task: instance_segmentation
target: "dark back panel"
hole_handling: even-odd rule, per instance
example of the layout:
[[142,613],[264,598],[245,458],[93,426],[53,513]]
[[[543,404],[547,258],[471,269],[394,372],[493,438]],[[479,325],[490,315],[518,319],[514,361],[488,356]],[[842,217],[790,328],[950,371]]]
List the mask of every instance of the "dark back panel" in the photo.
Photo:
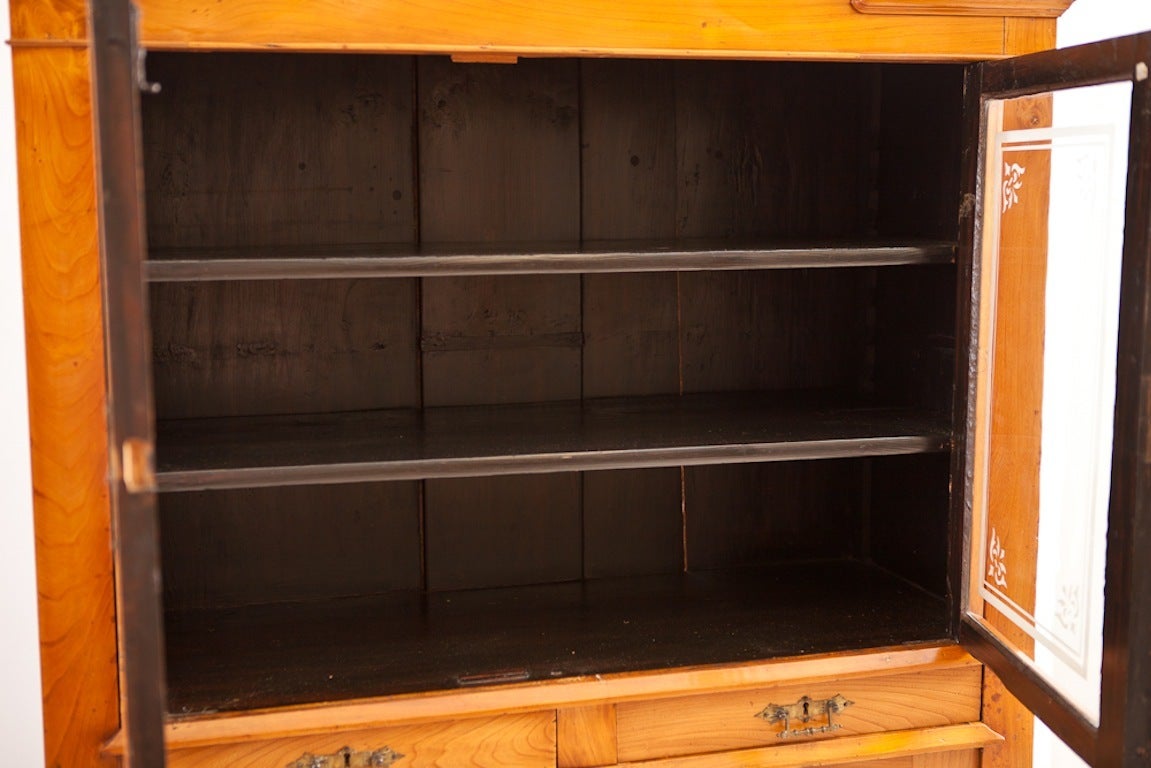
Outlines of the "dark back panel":
[[[675,236],[676,167],[674,66],[666,61],[581,61],[581,129],[582,235],[586,240],[671,239]],[[620,275],[588,275],[583,277],[584,342],[582,368],[585,397],[678,393],[679,381],[677,275],[670,273]],[[638,471],[592,472],[583,475],[584,575],[590,578],[649,573],[674,572],[683,569],[683,536],[681,470],[673,468]]]
[[871,307],[874,275],[871,269],[813,269],[758,272],[686,273],[680,276],[682,377],[685,392],[732,390],[818,388],[857,390],[865,387],[870,379]]
[[[948,202],[939,191],[949,136],[922,137],[914,106],[948,103],[945,71],[919,67],[905,82],[873,65],[776,63],[525,60],[514,66],[457,65],[444,58],[160,54],[149,66],[166,91],[146,114],[150,227],[159,246],[342,245],[364,242],[432,243],[721,238],[856,237],[881,232],[943,235]],[[827,388],[920,400],[947,386],[949,268],[857,270],[205,283],[155,286],[153,305],[157,403],[162,417],[339,411],[404,406],[500,403],[701,391]],[[861,461],[632,471],[440,481],[377,489],[317,488],[302,492],[231,492],[165,500],[165,531],[171,598],[178,606],[294,599],[421,586],[444,589],[662,572],[774,560],[864,555],[869,534],[896,560],[902,543],[867,525],[869,475]],[[249,563],[212,575],[195,551],[249,552]],[[309,588],[292,564],[307,550],[332,567]],[[888,172],[875,158],[919,152],[928,159]],[[394,565],[368,567],[364,558],[381,545],[398,550]],[[377,534],[357,515],[382,506],[389,510]],[[892,520],[921,509],[905,504]]]
[[[454,64],[443,57],[419,60],[418,120],[421,236],[424,242],[576,240],[579,236],[579,135],[578,68],[574,60],[525,61],[515,66]],[[581,320],[579,276],[425,279],[422,290],[423,397],[425,405],[474,404],[580,398]],[[504,585],[580,578],[582,572],[578,475],[506,477],[426,482],[427,584],[432,589]]]
[[415,280],[334,280],[326,281],[264,281],[158,284],[152,289],[153,361],[157,410],[160,418],[300,413],[414,406],[418,404],[417,285]]
[[161,541],[165,571],[164,603],[169,610],[305,600],[376,593],[394,589],[420,588],[419,505],[417,482],[396,482],[343,485],[286,487],[170,494],[160,497]]
[[955,239],[958,231],[961,135],[963,102],[963,67],[954,65],[893,65],[883,67],[877,186],[878,204],[877,230],[884,235]]
[[426,481],[427,588],[434,590],[492,587],[575,580],[581,577],[580,476],[576,473]]
[[864,491],[865,462],[858,460],[838,460],[700,467],[686,469],[687,560],[689,569],[698,570],[752,565],[791,560],[852,557],[861,555],[862,514],[865,507]]
[[[963,100],[962,67],[946,65],[884,66],[878,185],[878,231],[884,235],[954,239],[958,235],[961,137]],[[951,267],[886,270],[878,272],[876,308],[876,391],[886,401],[923,405],[945,410],[950,407],[955,364],[955,269]]]
[[871,485],[869,525],[870,558],[878,564],[941,597],[947,594],[948,517],[945,513],[949,500],[949,454],[936,454],[871,460]]
[[682,237],[811,236],[858,235],[866,232],[870,222],[871,134],[876,68],[868,65],[714,62],[678,62],[675,69],[677,152],[678,159],[677,234]]
[[415,241],[412,160],[412,61],[411,57],[241,54],[183,55],[153,54],[148,59],[149,76],[163,85],[161,93],[146,100],[143,122],[149,244],[154,248],[187,246],[310,245]]

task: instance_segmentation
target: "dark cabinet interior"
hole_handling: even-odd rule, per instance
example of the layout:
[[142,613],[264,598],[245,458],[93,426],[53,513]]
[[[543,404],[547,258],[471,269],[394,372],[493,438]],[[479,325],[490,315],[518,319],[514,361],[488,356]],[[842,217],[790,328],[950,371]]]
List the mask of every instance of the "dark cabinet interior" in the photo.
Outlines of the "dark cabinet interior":
[[508,65],[455,64],[445,57],[242,54],[152,54],[148,73],[164,90],[143,100],[143,130],[170,708],[174,713],[232,710],[466,685],[756,659],[948,638],[948,530],[962,71],[958,65],[539,59]]

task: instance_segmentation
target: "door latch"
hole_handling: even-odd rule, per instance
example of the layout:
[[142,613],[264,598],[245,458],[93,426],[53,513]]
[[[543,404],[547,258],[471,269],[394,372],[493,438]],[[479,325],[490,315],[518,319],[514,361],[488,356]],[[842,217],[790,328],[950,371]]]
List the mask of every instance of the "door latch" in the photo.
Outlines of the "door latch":
[[288,764],[285,768],[385,768],[392,765],[405,756],[386,746],[375,750],[354,752],[350,747],[345,747],[334,753],[325,755],[315,755],[311,753],[306,753],[296,760]]

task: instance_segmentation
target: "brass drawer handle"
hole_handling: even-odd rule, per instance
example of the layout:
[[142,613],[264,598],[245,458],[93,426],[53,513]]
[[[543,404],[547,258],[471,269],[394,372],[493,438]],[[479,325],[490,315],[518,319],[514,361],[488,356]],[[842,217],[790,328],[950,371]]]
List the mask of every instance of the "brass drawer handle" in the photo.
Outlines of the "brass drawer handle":
[[311,753],[306,753],[296,760],[289,764],[285,768],[386,768],[405,756],[386,746],[376,750],[370,751],[353,752],[350,747],[345,747],[332,754],[324,755],[315,755]]
[[[841,725],[833,722],[833,716],[855,703],[838,694],[832,698],[821,700],[814,700],[807,696],[803,696],[796,703],[789,705],[770,704],[755,716],[771,723],[783,722],[783,729],[776,735],[780,738],[788,738],[815,735],[841,729]],[[826,722],[819,725],[807,726],[811,721],[821,717],[825,718]],[[792,722],[799,723],[806,727],[791,728]]]

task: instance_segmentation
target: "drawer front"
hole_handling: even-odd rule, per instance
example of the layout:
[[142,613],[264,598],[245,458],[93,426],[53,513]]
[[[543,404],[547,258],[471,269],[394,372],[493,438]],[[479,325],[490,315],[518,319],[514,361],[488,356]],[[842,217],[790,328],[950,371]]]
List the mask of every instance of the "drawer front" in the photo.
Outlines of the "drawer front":
[[964,750],[958,751],[883,759],[852,763],[839,764],[838,768],[979,768],[980,762],[981,750]]
[[391,766],[398,768],[503,768],[510,766],[529,768],[554,768],[556,761],[555,715],[549,711],[545,712],[398,727],[331,733],[176,750],[169,752],[168,766],[175,768],[340,768],[346,766]]
[[979,721],[982,671],[976,663],[956,667],[854,679],[825,681],[754,690],[621,704],[617,706],[618,756],[621,762],[767,746],[809,740]]

